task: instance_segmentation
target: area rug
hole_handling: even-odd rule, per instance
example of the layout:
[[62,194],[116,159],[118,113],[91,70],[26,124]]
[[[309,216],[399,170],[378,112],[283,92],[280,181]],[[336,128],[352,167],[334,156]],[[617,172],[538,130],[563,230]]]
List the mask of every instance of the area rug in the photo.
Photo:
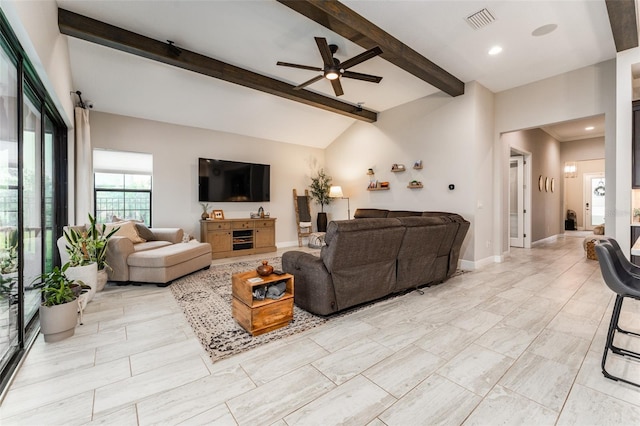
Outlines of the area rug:
[[[261,263],[257,261],[243,261],[224,265],[212,265],[210,269],[194,273],[186,277],[174,281],[170,288],[196,335],[214,362],[253,348],[266,343],[310,329],[326,322],[326,318],[317,316],[294,306],[294,321],[287,326],[265,334],[254,337],[240,326],[232,316],[231,276],[235,273],[253,270]],[[276,269],[281,268],[281,257],[276,257],[264,258]]]

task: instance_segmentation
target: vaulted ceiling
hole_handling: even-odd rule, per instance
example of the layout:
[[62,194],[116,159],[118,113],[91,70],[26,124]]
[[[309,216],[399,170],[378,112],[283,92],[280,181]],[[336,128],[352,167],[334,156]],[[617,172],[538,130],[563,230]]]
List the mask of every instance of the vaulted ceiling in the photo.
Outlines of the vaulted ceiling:
[[[343,4],[395,40],[407,46],[407,58],[410,51],[442,68],[456,82],[478,81],[494,93],[613,58],[616,50],[605,1],[407,1],[397,0],[367,1],[345,0]],[[68,36],[74,87],[94,103],[94,110],[228,132],[310,146],[325,147],[358,119],[180,68],[75,37]],[[315,71],[276,66],[277,61],[320,66],[323,62],[313,37],[323,37],[339,47],[335,57],[343,61],[365,51],[368,43],[362,34],[348,34],[326,20],[320,24],[276,0],[244,1],[142,1],[58,0],[58,7],[163,43],[170,39],[179,49],[200,55],[295,86],[317,75]],[[387,53],[354,66],[351,71],[382,76],[380,84],[342,78],[343,96],[336,97],[329,81],[323,79],[307,87],[310,97],[317,95],[356,108],[358,103],[374,114],[435,93],[440,89],[404,69],[389,55],[397,44],[389,43]],[[466,18],[485,7],[496,20],[475,30]],[[538,36],[536,30],[552,24],[557,26],[553,32]],[[486,52],[495,45],[501,45],[503,52],[493,57]]]

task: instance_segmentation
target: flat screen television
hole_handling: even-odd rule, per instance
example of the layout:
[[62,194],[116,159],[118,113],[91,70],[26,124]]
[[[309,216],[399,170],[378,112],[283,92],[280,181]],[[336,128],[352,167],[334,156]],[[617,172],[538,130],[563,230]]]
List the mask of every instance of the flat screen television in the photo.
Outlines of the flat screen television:
[[263,202],[270,201],[270,165],[211,159],[199,158],[199,202]]

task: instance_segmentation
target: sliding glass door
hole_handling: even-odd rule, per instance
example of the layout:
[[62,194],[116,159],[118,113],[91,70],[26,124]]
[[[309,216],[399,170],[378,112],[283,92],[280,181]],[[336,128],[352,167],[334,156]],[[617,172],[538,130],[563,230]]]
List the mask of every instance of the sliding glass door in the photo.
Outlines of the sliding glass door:
[[18,242],[18,124],[17,116],[18,106],[18,88],[17,67],[15,63],[4,51],[0,49],[0,229],[0,368],[4,369],[13,356],[19,349],[19,323],[18,319],[19,305],[18,272],[19,257]]
[[52,101],[0,10],[0,391],[6,385],[39,329],[38,313],[41,297],[40,292],[31,285],[40,274],[50,271],[58,261],[55,243],[67,221],[66,155],[67,151],[66,128]]
[[23,114],[22,175],[22,224],[23,246],[24,320],[26,325],[33,318],[38,310],[40,302],[40,295],[38,290],[33,288],[31,284],[42,272],[43,261],[42,202],[42,183],[41,165],[43,161],[42,154],[42,122],[41,107],[37,107],[25,92],[23,99]]

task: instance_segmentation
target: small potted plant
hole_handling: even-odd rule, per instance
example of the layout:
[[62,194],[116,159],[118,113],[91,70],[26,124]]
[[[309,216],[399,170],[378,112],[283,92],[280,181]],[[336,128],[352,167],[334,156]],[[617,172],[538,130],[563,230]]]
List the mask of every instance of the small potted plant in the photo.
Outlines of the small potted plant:
[[635,222],[640,222],[640,208],[634,208],[633,211],[633,217]]
[[88,293],[87,302],[91,300],[98,289],[102,290],[106,284],[107,280],[107,276],[105,268],[108,267],[106,260],[106,256],[108,240],[115,234],[120,227],[115,227],[106,234],[106,225],[103,224],[100,232],[97,227],[95,218],[89,213],[89,220],[90,224],[87,230],[79,231],[73,228],[69,228],[63,232],[66,242],[66,249],[69,256],[69,262],[70,266],[66,273],[72,279],[80,280],[90,286],[92,290]]
[[39,308],[41,331],[43,333],[45,342],[55,342],[69,337],[74,334],[77,321],[78,305],[76,300],[78,296],[73,287],[78,285],[82,286],[82,282],[74,283],[65,273],[69,267],[69,262],[60,268],[54,267],[52,271],[43,274],[36,278],[34,287],[40,288],[43,296],[43,301]]
[[327,221],[327,217],[324,211],[324,205],[329,205],[331,201],[329,195],[332,178],[326,175],[323,169],[320,169],[316,177],[311,178],[312,182],[310,186],[310,195],[321,207],[321,212],[318,213],[317,220],[317,226],[318,232],[326,232]]
[[207,220],[205,219],[209,218],[208,207],[209,209],[209,204],[207,203],[200,203],[202,210],[201,219],[203,220]]

